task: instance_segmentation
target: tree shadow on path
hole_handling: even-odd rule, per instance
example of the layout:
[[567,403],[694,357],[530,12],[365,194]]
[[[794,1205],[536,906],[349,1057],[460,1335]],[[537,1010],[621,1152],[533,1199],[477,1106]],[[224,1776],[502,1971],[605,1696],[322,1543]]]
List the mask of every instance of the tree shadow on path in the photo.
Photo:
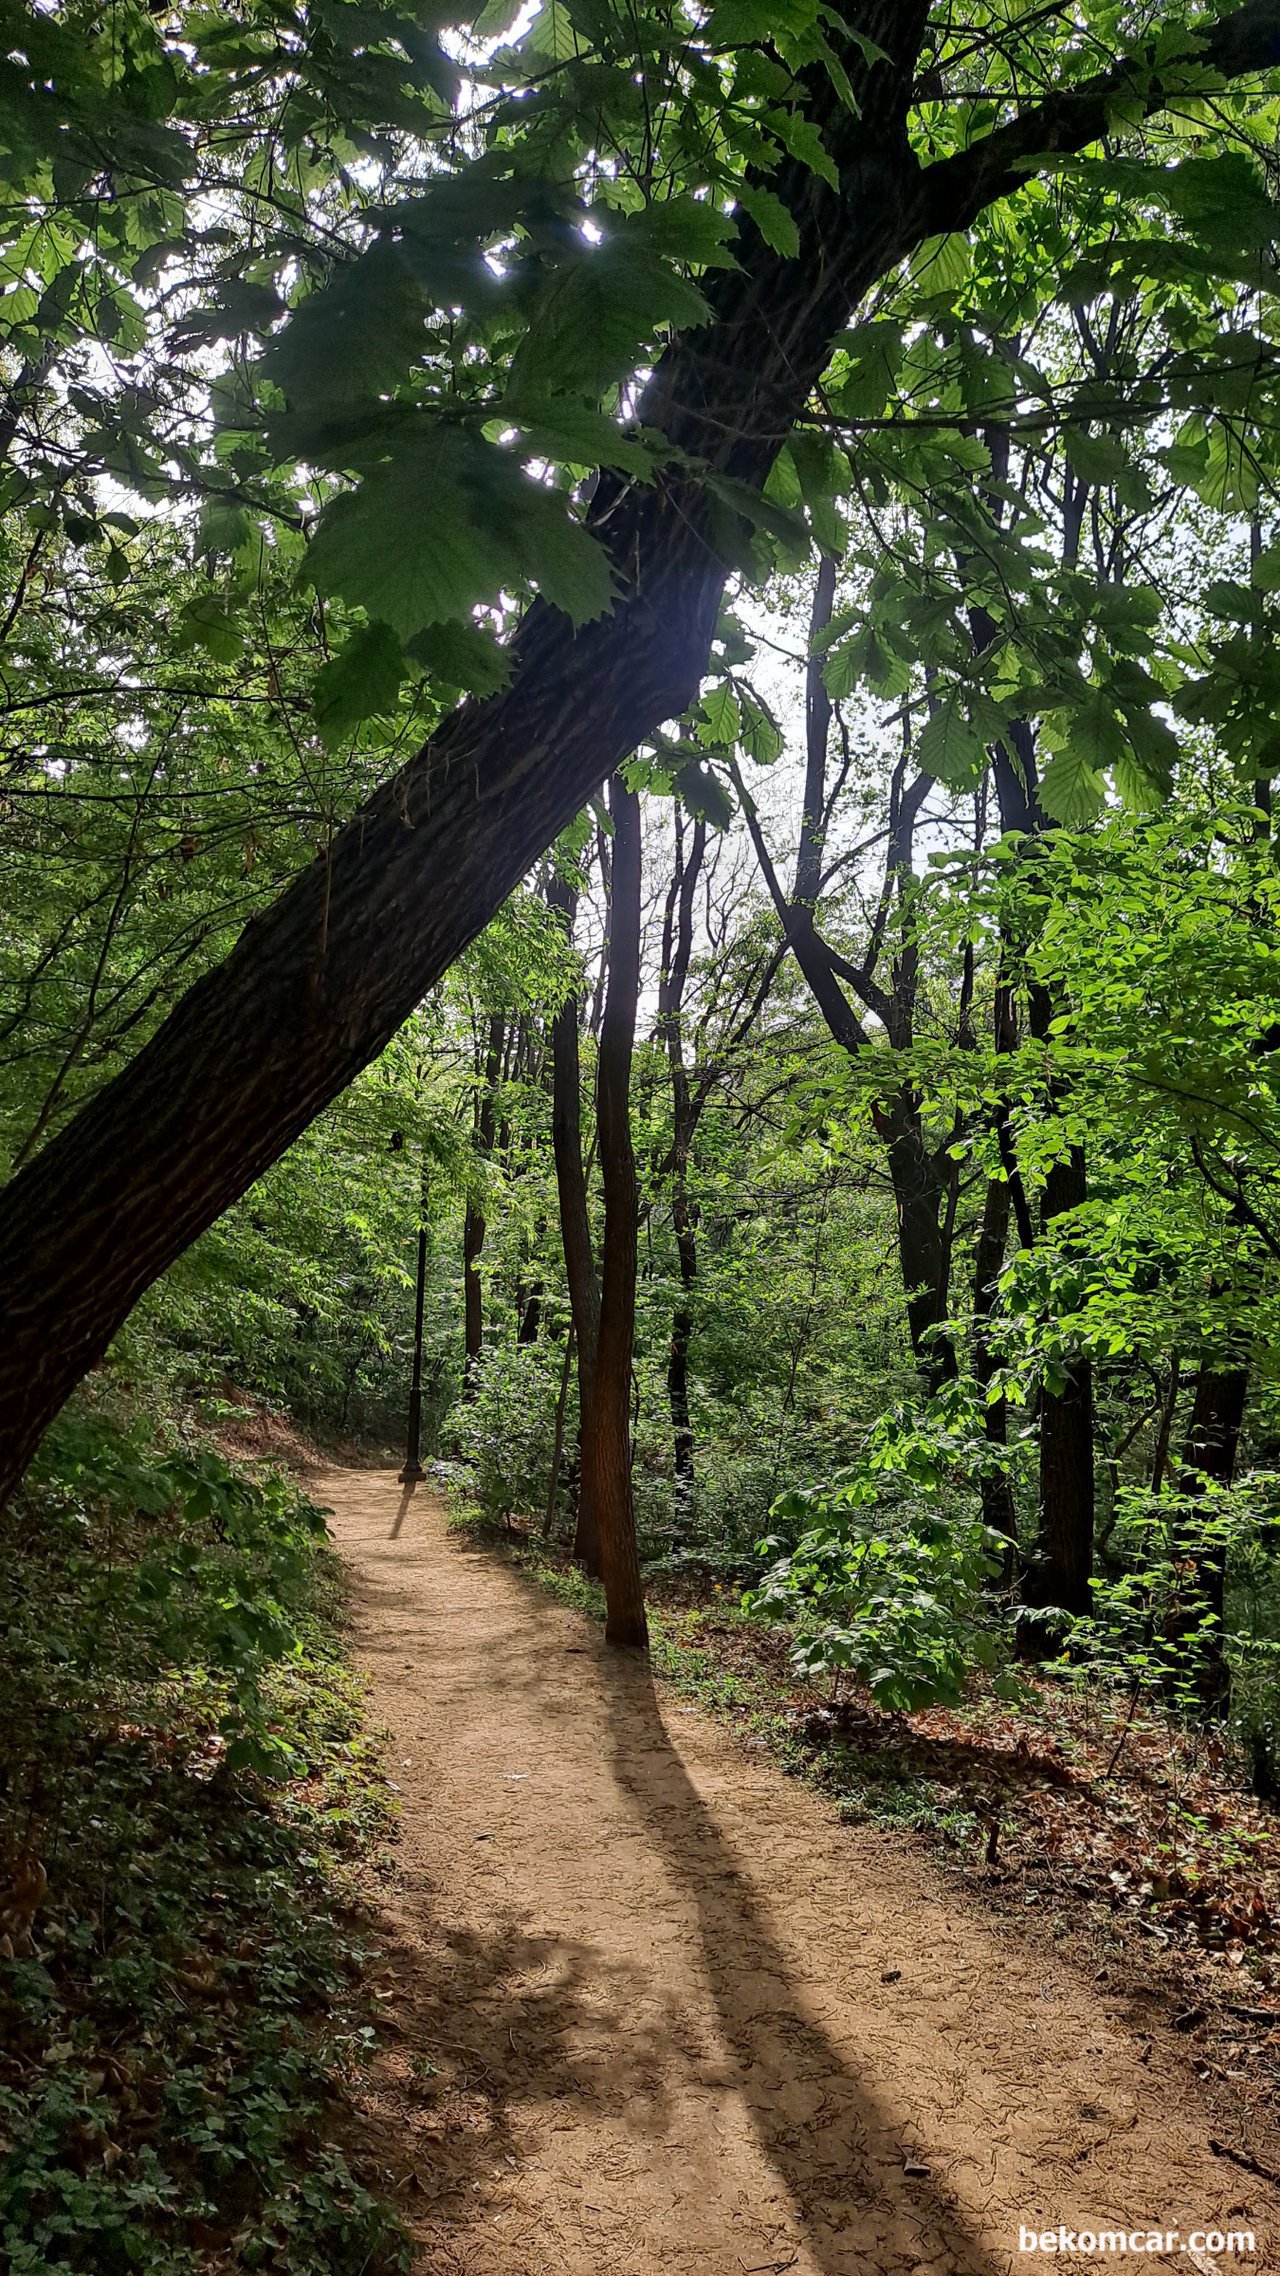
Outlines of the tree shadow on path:
[[994,2276],[996,2265],[973,2235],[968,2220],[931,2175],[904,2170],[927,2161],[927,2153],[905,2143],[896,2125],[850,2066],[850,2057],[803,2006],[749,1880],[692,1781],[666,1730],[650,1672],[642,1662],[602,1656],[614,1774],[664,1848],[668,1868],[695,1902],[705,1965],[724,2036],[739,2065],[741,2089],[762,2151],[792,2200],[808,2249],[827,2276],[896,2269],[946,2271],[948,2276]]

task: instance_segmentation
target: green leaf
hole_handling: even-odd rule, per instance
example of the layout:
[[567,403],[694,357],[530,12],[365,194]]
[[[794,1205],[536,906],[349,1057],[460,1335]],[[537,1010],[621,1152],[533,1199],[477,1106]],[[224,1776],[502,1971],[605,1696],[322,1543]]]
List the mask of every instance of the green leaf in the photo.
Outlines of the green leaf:
[[706,746],[732,747],[736,744],[741,724],[739,705],[734,691],[728,682],[721,681],[709,689],[702,699],[696,731],[699,742]]
[[1085,482],[1094,486],[1110,485],[1123,472],[1128,462],[1124,448],[1113,434],[1091,435],[1078,428],[1069,428],[1066,437],[1067,457],[1075,473]]
[[379,395],[397,382],[425,349],[428,298],[394,246],[382,242],[337,274],[328,286],[305,299],[264,353],[259,367],[295,408],[308,409],[331,404],[347,405]]
[[793,157],[827,182],[834,189],[839,189],[839,172],[813,121],[799,111],[777,107],[767,112],[764,123]]
[[954,294],[969,280],[974,262],[968,235],[956,232],[927,238],[920,243],[910,260],[909,271],[912,281],[928,296]]
[[722,783],[704,764],[694,761],[679,767],[673,777],[675,789],[691,813],[719,829],[729,829],[734,817],[734,805]]
[[877,694],[891,698],[906,695],[911,683],[910,666],[886,644],[875,627],[869,622],[851,638],[831,647],[823,672],[824,683],[834,702],[844,700],[861,684],[869,685]]
[[799,230],[793,215],[778,195],[769,189],[743,182],[735,188],[738,202],[751,217],[765,242],[776,252],[789,259],[797,258],[800,248]]
[[783,505],[736,478],[711,472],[706,478],[707,490],[750,524],[775,538],[785,551],[799,560],[808,552],[808,533],[802,515],[789,506]]
[[1103,776],[1093,767],[1083,749],[1077,746],[1069,746],[1057,751],[1043,771],[1039,786],[1040,803],[1053,820],[1067,827],[1075,827],[1091,819],[1105,802]]
[[651,481],[668,448],[660,434],[624,430],[614,418],[589,406],[558,398],[542,403],[527,403],[519,397],[508,397],[495,407],[493,425],[518,425],[531,456],[570,467],[614,466],[644,481]]
[[527,478],[509,453],[448,428],[438,426],[408,442],[357,487],[327,505],[304,563],[305,576],[318,590],[340,596],[386,622],[406,640],[429,624],[469,620],[476,605],[495,600],[505,585],[527,575],[578,624],[605,611],[612,598],[612,576],[605,551],[571,517],[565,495]]
[[638,350],[665,328],[677,329],[706,323],[711,311],[698,287],[642,242],[631,242],[621,233],[616,241],[588,247],[556,270],[534,301],[528,330],[512,361],[511,391],[529,397],[595,394],[633,370]]
[[583,44],[576,31],[571,17],[562,0],[543,0],[526,36],[526,43],[531,50],[556,62],[568,61],[583,51]]
[[918,740],[916,757],[919,768],[951,788],[971,788],[980,780],[987,764],[987,748],[972,728],[957,699],[949,698],[940,703],[927,722]]
[[320,736],[327,746],[334,747],[367,718],[394,712],[406,667],[400,640],[389,625],[378,620],[354,632],[317,674],[313,695],[313,707]]
[[522,571],[536,582],[545,598],[568,615],[579,626],[608,612],[614,600],[614,579],[607,551],[569,512],[565,493],[526,481],[519,509],[510,525],[510,539]]
[[511,657],[482,627],[470,621],[432,625],[416,635],[407,648],[410,657],[422,666],[430,678],[446,686],[482,697],[499,692],[510,681]]
[[685,194],[656,200],[628,219],[628,235],[635,241],[645,243],[659,256],[706,267],[735,267],[737,263],[730,244],[735,228],[734,217],[708,198]]
[[244,645],[245,635],[222,599],[214,593],[200,595],[184,604],[177,621],[175,643],[181,653],[200,647],[220,662],[231,662],[239,655]]

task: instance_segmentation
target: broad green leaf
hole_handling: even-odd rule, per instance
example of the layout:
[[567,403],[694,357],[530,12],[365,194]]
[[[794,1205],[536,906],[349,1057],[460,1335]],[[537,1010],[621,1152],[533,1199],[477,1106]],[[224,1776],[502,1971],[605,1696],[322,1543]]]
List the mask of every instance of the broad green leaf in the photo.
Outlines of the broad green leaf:
[[1076,827],[1091,819],[1104,804],[1104,782],[1102,774],[1092,766],[1081,746],[1067,746],[1057,751],[1043,770],[1039,785],[1040,802],[1051,819],[1067,827]]
[[792,156],[826,181],[834,189],[839,189],[839,172],[813,121],[800,111],[775,107],[766,114],[765,124]]
[[179,614],[175,631],[175,643],[180,652],[202,648],[220,662],[232,662],[244,647],[245,631],[231,614],[224,600],[213,592],[195,597],[186,603]]
[[531,311],[528,332],[515,353],[511,373],[512,390],[530,398],[565,392],[594,395],[633,369],[638,350],[665,328],[677,329],[706,323],[710,310],[699,288],[642,243],[629,241],[621,231],[616,241],[589,247],[560,267],[540,291]]
[[701,762],[692,761],[676,769],[674,776],[674,785],[684,803],[694,815],[704,819],[716,829],[728,829],[732,823],[735,809],[729,794],[717,776]]
[[928,296],[953,293],[966,283],[972,271],[973,257],[968,237],[957,232],[928,238],[921,242],[910,261],[910,275],[913,282]]
[[731,747],[736,743],[741,723],[739,705],[734,691],[727,682],[720,682],[707,691],[702,700],[696,730],[699,742],[708,747],[715,746]]
[[948,786],[959,789],[971,788],[980,780],[986,768],[988,756],[986,746],[974,732],[957,698],[948,698],[939,704],[928,720],[918,739],[916,757],[919,768]]
[[282,391],[290,404],[304,409],[327,404],[346,405],[375,396],[394,385],[425,350],[428,298],[395,247],[384,243],[376,246],[301,303],[261,358],[261,369]]
[[388,624],[376,621],[352,633],[343,646],[318,672],[313,695],[313,707],[322,740],[332,748],[367,718],[393,712],[406,668],[400,640]]
[[738,201],[754,222],[765,242],[775,251],[787,258],[796,258],[800,248],[799,231],[793,215],[778,195],[769,189],[743,182],[736,190]]
[[326,507],[305,562],[305,577],[323,592],[335,593],[391,625],[406,640],[428,624],[469,620],[476,605],[493,600],[521,575],[535,578],[552,601],[580,623],[608,608],[613,584],[606,554],[572,518],[564,495],[526,477],[508,453],[441,426],[405,445],[358,486]]
[[482,697],[499,692],[510,681],[511,657],[480,625],[467,621],[432,625],[416,635],[409,644],[408,653],[415,662],[421,664],[431,678],[449,687]]

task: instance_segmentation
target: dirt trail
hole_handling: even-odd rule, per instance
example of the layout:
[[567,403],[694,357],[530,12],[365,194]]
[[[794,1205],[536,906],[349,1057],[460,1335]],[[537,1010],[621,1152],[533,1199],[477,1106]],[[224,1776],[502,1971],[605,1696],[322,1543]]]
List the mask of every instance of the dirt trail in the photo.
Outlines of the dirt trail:
[[[338,1544],[356,1573],[359,1658],[372,1679],[374,1713],[390,1727],[405,1821],[392,1914],[387,2043],[367,2115],[371,2146],[393,2176],[428,2269],[482,2276],[774,2276],[994,2276],[1046,2264],[1019,2251],[1019,2227],[1256,2229],[1258,2269],[1280,2266],[1280,2202],[1273,2190],[1209,2152],[1210,2123],[1172,2041],[1137,2036],[1103,1986],[968,1910],[905,1841],[840,1824],[820,1801],[677,1700],[509,1566],[452,1538],[431,1496],[405,1496],[388,1473],[342,1471],[320,1481]],[[1213,2271],[1214,2262],[1175,2251],[1121,2264]]]

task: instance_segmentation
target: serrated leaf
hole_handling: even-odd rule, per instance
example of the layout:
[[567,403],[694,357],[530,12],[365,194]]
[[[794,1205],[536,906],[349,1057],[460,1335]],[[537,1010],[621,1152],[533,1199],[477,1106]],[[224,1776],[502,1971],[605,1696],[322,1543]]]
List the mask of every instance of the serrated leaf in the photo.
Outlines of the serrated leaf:
[[909,268],[912,281],[928,296],[954,293],[967,281],[972,271],[973,257],[969,238],[962,231],[929,237],[922,241],[911,258]]
[[1066,434],[1067,457],[1075,473],[1086,483],[1095,486],[1104,486],[1116,480],[1128,463],[1124,448],[1115,436],[1107,433],[1093,435],[1072,427]]
[[431,677],[445,686],[482,697],[499,692],[510,681],[511,657],[481,626],[469,621],[432,625],[420,633],[409,643],[408,653]]
[[918,739],[916,757],[920,770],[931,775],[948,787],[966,789],[975,786],[985,772],[988,756],[986,746],[974,731],[956,698],[949,698],[940,703],[927,722]]
[[699,742],[706,746],[720,746],[731,747],[736,744],[741,724],[739,705],[734,690],[727,682],[719,682],[707,691],[702,700],[696,730]]
[[628,219],[628,232],[635,241],[644,243],[661,256],[705,267],[735,267],[737,263],[730,244],[735,225],[733,217],[709,198],[684,194],[655,201]]
[[428,298],[395,247],[381,243],[339,272],[326,287],[305,299],[266,350],[258,367],[284,394],[290,405],[305,409],[326,405],[346,405],[376,397],[395,383],[416,361],[424,346]]
[[831,649],[823,670],[824,683],[834,702],[844,700],[860,685],[865,684],[884,697],[898,697],[907,693],[911,682],[910,667],[883,640],[874,626],[866,624],[850,639],[842,641]]
[[1090,819],[1099,811],[1104,801],[1104,778],[1090,763],[1082,748],[1069,746],[1057,751],[1043,771],[1039,786],[1040,802],[1051,819],[1067,827],[1076,827]]
[[583,48],[569,12],[560,0],[543,0],[527,34],[525,43],[531,50],[556,62],[569,61],[582,52]]
[[494,424],[518,426],[531,456],[562,465],[577,467],[607,466],[623,470],[643,481],[651,481],[668,448],[660,435],[628,433],[612,418],[588,405],[557,399],[536,405],[509,398],[495,406]]
[[814,122],[801,112],[778,107],[770,110],[766,115],[764,124],[793,157],[827,182],[834,189],[839,189],[839,171]]
[[406,666],[400,641],[390,626],[380,620],[355,631],[317,674],[313,695],[313,708],[321,738],[330,747],[337,745],[365,719],[394,711]]
[[596,394],[634,369],[641,348],[665,328],[677,329],[706,323],[711,312],[701,290],[646,245],[622,239],[599,247],[585,247],[582,255],[562,265],[538,295],[531,311],[529,327],[512,360],[511,391],[529,397]]
[[785,749],[785,737],[774,719],[759,700],[744,691],[740,699],[741,718],[739,740],[743,751],[757,764],[772,765]]
[[569,513],[564,493],[527,482],[520,505],[510,524],[510,540],[523,573],[536,582],[544,597],[567,614],[577,627],[608,612],[614,600],[614,580],[608,554],[600,543]]
[[406,640],[429,624],[469,620],[476,605],[495,600],[505,585],[522,575],[535,579],[549,598],[580,623],[608,608],[612,594],[611,570],[602,548],[571,518],[565,496],[529,479],[508,453],[442,426],[405,443],[355,489],[327,505],[304,563],[304,575],[319,591],[335,593],[391,625]]
[[724,786],[710,769],[699,762],[690,762],[678,768],[673,777],[675,787],[684,803],[695,817],[700,817],[717,829],[727,829],[733,821],[735,809],[732,801]]
[[188,652],[194,648],[202,648],[220,662],[232,662],[239,654],[245,642],[244,632],[219,596],[211,593],[200,595],[187,602],[178,616],[174,642],[180,652]]
[[776,539],[786,551],[799,559],[808,551],[808,534],[802,514],[733,477],[711,472],[705,479],[708,491],[748,522]]
[[797,258],[800,248],[799,230],[793,215],[780,197],[768,188],[743,182],[735,188],[738,201],[754,222],[761,236],[771,249],[788,259]]

